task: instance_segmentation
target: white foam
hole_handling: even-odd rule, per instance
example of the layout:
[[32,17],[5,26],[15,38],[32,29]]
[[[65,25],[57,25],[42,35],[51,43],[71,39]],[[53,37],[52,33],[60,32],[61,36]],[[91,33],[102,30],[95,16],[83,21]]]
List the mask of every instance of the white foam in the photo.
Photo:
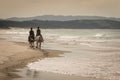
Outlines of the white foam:
[[98,33],[94,35],[96,36],[94,37],[101,37],[105,36],[105,34],[99,33]]
[[[56,58],[50,59],[52,58],[46,58],[46,59],[38,61],[39,62],[32,63],[28,65],[29,68],[33,70],[42,71],[51,72],[65,74],[74,75],[78,75],[82,73],[87,73],[85,71],[85,69],[88,69],[86,67],[90,66],[83,63],[85,62],[79,63],[78,61],[79,59],[78,58],[75,60],[74,61],[75,57],[74,59],[68,58]],[[82,64],[82,68],[81,66]],[[82,74],[84,75],[86,74]]]

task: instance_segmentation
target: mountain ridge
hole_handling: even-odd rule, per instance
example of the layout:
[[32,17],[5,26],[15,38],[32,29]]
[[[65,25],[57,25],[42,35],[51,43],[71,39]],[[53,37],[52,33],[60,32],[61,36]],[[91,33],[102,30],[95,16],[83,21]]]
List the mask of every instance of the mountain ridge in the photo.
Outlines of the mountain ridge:
[[120,29],[120,21],[108,20],[77,20],[63,21],[47,21],[37,20],[23,21],[14,21],[4,20],[0,20],[0,28],[4,28],[15,27],[24,28],[37,27],[39,26],[40,28],[49,29]]
[[17,21],[24,21],[37,20],[50,21],[64,21],[77,20],[102,20],[106,19],[111,20],[120,21],[120,18],[109,17],[95,16],[70,16],[56,15],[44,15],[42,16],[27,17],[20,17],[22,18],[17,17],[13,17],[5,19],[3,20]]

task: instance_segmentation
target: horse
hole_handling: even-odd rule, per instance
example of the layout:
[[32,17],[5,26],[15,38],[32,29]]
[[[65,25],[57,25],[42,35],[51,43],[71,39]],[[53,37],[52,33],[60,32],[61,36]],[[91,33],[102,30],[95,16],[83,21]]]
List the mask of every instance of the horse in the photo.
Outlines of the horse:
[[32,47],[33,49],[34,45],[34,37],[32,36],[28,36],[28,41],[30,45],[30,47]]
[[42,49],[41,48],[41,43],[44,41],[42,35],[37,36],[35,38],[36,44],[36,48]]

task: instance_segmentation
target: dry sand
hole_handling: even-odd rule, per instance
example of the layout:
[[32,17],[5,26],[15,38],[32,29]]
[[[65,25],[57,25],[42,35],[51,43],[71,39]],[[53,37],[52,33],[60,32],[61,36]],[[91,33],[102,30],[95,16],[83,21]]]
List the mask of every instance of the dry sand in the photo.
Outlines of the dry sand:
[[9,73],[12,71],[16,69],[16,68],[20,68],[25,67],[25,65],[29,63],[38,60],[36,59],[41,59],[47,57],[54,57],[58,56],[58,55],[63,53],[63,51],[51,50],[45,50],[33,49],[28,46],[30,44],[18,42],[12,42],[4,40],[0,40],[0,80],[10,80],[14,77],[17,77],[17,75]]

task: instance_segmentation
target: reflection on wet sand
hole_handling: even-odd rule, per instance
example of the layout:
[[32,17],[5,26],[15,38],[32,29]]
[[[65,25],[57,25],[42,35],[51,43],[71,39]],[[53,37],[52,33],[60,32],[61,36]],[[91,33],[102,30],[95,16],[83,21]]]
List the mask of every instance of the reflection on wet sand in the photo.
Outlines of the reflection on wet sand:
[[39,71],[34,71],[27,69],[26,72],[26,76],[28,76],[30,78],[36,78],[40,77],[39,74],[40,76],[39,72],[40,73]]

